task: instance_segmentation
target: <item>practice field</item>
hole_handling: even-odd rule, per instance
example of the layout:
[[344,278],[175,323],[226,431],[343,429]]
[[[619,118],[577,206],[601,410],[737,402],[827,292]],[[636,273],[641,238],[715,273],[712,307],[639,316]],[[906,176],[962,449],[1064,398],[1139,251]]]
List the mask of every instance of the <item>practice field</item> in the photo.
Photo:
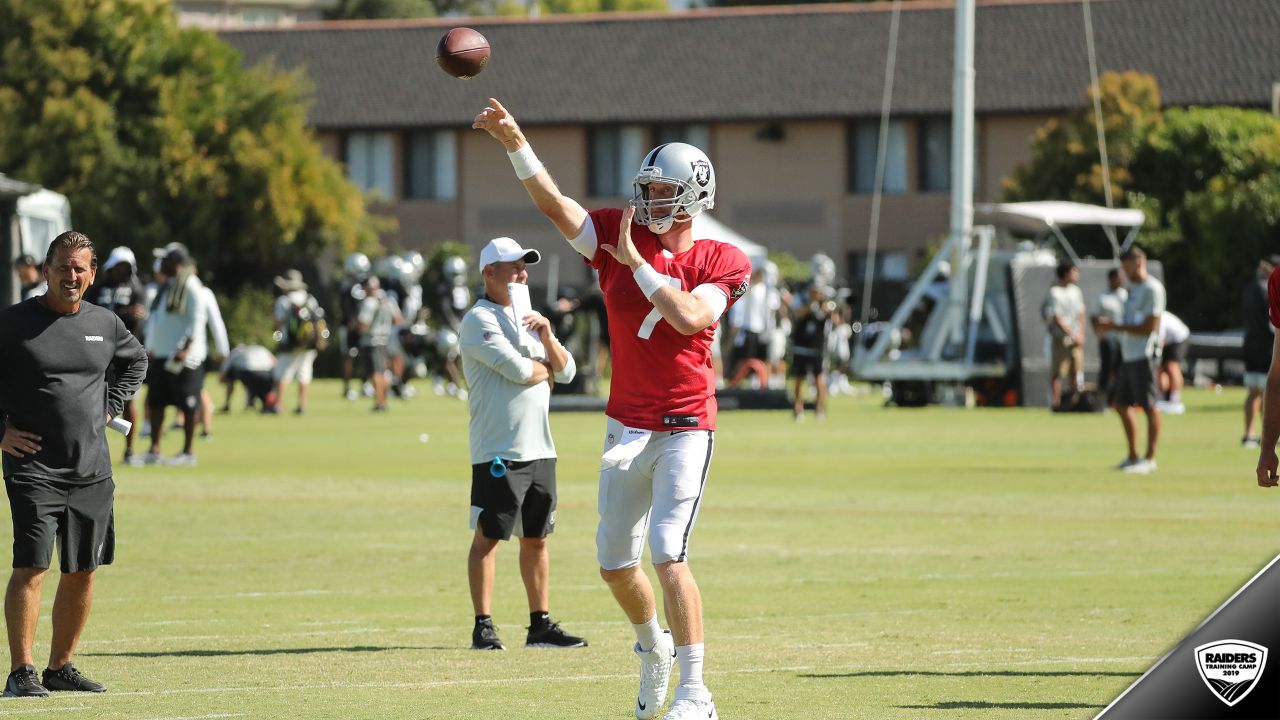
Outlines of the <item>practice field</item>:
[[[1108,469],[1122,457],[1120,425],[1113,415],[1053,416],[1042,410],[882,409],[878,397],[838,398],[827,422],[795,424],[786,412],[722,413],[713,468],[691,553],[707,611],[707,679],[723,718],[1009,719],[1090,718],[1277,553],[1274,531],[1280,496],[1254,485],[1255,452],[1239,448],[1241,390],[1187,392],[1187,415],[1167,418],[1159,473],[1132,477]],[[467,414],[463,402],[428,395],[371,415],[368,401],[341,401],[335,382],[318,382],[307,416],[218,415],[213,440],[199,443],[197,468],[117,468],[118,560],[100,574],[94,611],[76,662],[111,689],[106,695],[0,701],[0,716],[79,718],[342,718],[624,719],[632,716],[636,677],[631,635],[594,565],[595,478],[604,419],[586,412],[553,415],[560,460],[561,499],[552,551],[552,612],[569,631],[590,637],[589,649],[565,651],[523,649],[527,611],[512,544],[501,546],[494,615],[508,652],[484,653],[467,650],[472,622],[464,562],[468,543]],[[49,578],[37,641],[37,663],[46,661],[54,575]],[[175,453],[179,437],[170,431],[164,450]]]

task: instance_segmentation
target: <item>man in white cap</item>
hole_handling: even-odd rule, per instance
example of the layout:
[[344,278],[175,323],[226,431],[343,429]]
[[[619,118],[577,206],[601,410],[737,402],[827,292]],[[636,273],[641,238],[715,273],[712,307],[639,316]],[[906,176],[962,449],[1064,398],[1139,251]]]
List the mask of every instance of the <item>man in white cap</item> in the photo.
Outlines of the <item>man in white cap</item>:
[[[86,296],[87,301],[113,311],[123,322],[127,330],[141,342],[144,340],[143,330],[147,312],[145,301],[145,289],[137,275],[137,260],[132,250],[124,245],[113,249]],[[140,427],[132,395],[125,402],[122,418],[132,424],[126,436],[126,447],[123,460],[125,464],[135,465],[134,443]]]
[[319,351],[327,344],[328,334],[324,311],[314,296],[310,294],[300,270],[290,268],[281,276],[274,277],[274,284],[281,294],[276,299],[273,316],[278,343],[275,369],[276,395],[275,403],[264,411],[274,414],[279,412],[279,405],[283,400],[286,384],[296,379],[298,386],[298,399],[294,414],[305,413],[308,391],[313,375],[313,365]]
[[550,618],[548,536],[554,529],[556,505],[556,453],[549,426],[549,398],[554,382],[570,382],[577,372],[574,358],[553,335],[549,319],[530,309],[526,265],[540,262],[540,252],[522,248],[514,239],[503,237],[490,241],[479,255],[485,293],[465,315],[461,323],[461,351],[465,377],[470,385],[471,523],[474,534],[468,558],[468,575],[475,616],[471,648],[482,650],[505,650],[490,616],[498,541],[510,539],[513,532],[520,537],[520,564],[531,617],[526,642],[527,647],[572,648],[587,646],[587,640],[566,633]]
[[[162,249],[154,251],[161,260],[161,271],[167,279],[160,289],[145,326],[145,343],[152,367],[148,377],[147,411],[151,432],[151,446],[143,461],[145,465],[162,464],[193,467],[196,463],[193,444],[204,378],[203,366],[208,349],[207,334],[208,313],[205,308],[206,297],[186,246],[172,241]],[[182,452],[166,461],[160,454],[165,412],[168,406],[175,406],[183,417],[184,442]]]

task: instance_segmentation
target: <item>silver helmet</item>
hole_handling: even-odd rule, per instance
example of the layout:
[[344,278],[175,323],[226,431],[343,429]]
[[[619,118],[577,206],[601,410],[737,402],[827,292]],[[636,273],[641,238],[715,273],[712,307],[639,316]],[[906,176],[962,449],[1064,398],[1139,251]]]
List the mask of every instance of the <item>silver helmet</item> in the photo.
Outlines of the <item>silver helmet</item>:
[[441,267],[443,275],[455,285],[460,285],[465,284],[467,268],[467,263],[464,258],[457,256],[449,256],[443,262]]
[[836,275],[836,266],[834,261],[828,256],[822,253],[817,253],[811,257],[809,264],[811,275],[816,284],[825,286],[834,283]]
[[363,279],[368,276],[371,270],[371,263],[368,257],[364,253],[356,252],[349,255],[344,262],[344,270],[348,276],[358,279]]
[[[683,143],[666,143],[656,147],[646,155],[634,181],[634,195],[630,205],[636,208],[635,222],[646,226],[656,234],[662,234],[670,230],[674,223],[686,221],[713,207],[716,184],[714,170],[706,154],[694,146]],[[650,199],[650,187],[651,183],[664,183],[676,186],[676,192],[672,198]]]
[[406,264],[410,265],[417,277],[421,276],[425,268],[425,259],[421,253],[415,250],[410,250],[403,253],[402,257]]

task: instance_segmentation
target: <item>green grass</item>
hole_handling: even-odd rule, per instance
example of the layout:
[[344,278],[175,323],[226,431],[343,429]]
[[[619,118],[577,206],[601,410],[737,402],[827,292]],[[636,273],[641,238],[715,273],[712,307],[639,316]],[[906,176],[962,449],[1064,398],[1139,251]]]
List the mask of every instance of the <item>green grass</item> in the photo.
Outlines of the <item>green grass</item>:
[[[1042,410],[883,409],[875,396],[836,399],[826,423],[794,424],[787,412],[724,412],[704,507],[690,552],[707,608],[707,679],[723,718],[1009,719],[1090,718],[1272,557],[1277,495],[1257,489],[1251,476],[1256,454],[1239,448],[1241,392],[1191,391],[1186,416],[1166,418],[1160,472],[1142,478],[1108,470],[1122,454],[1120,425],[1113,415],[1053,416]],[[87,674],[110,685],[107,695],[0,702],[0,714],[81,718],[628,718],[635,688],[634,638],[597,574],[594,557],[595,478],[604,419],[584,412],[552,416],[560,456],[560,508],[552,548],[552,611],[569,630],[590,636],[591,647],[580,651],[532,651],[519,647],[527,613],[512,546],[501,547],[494,618],[512,650],[501,654],[468,651],[471,614],[465,574],[469,482],[465,406],[448,398],[422,397],[381,416],[339,398],[335,383],[320,382],[307,417],[219,416],[212,442],[199,444],[196,469],[118,468],[117,563],[99,573],[97,600],[76,661]],[[37,661],[47,652],[50,581],[37,638]],[[176,452],[178,436],[169,432],[165,451]]]

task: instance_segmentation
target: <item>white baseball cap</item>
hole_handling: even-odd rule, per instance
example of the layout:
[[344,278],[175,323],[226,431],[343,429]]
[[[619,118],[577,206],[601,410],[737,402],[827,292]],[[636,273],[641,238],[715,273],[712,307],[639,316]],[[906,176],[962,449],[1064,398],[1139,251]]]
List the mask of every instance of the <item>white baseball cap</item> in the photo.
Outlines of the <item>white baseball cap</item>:
[[113,267],[122,263],[126,263],[136,270],[137,266],[136,257],[132,250],[124,246],[120,246],[113,249],[108,258],[103,266],[103,270],[109,270]]
[[482,271],[487,265],[498,262],[511,262],[522,259],[528,264],[537,264],[541,259],[540,251],[532,249],[525,250],[514,239],[507,237],[499,237],[492,240],[481,250],[479,262],[479,267]]

